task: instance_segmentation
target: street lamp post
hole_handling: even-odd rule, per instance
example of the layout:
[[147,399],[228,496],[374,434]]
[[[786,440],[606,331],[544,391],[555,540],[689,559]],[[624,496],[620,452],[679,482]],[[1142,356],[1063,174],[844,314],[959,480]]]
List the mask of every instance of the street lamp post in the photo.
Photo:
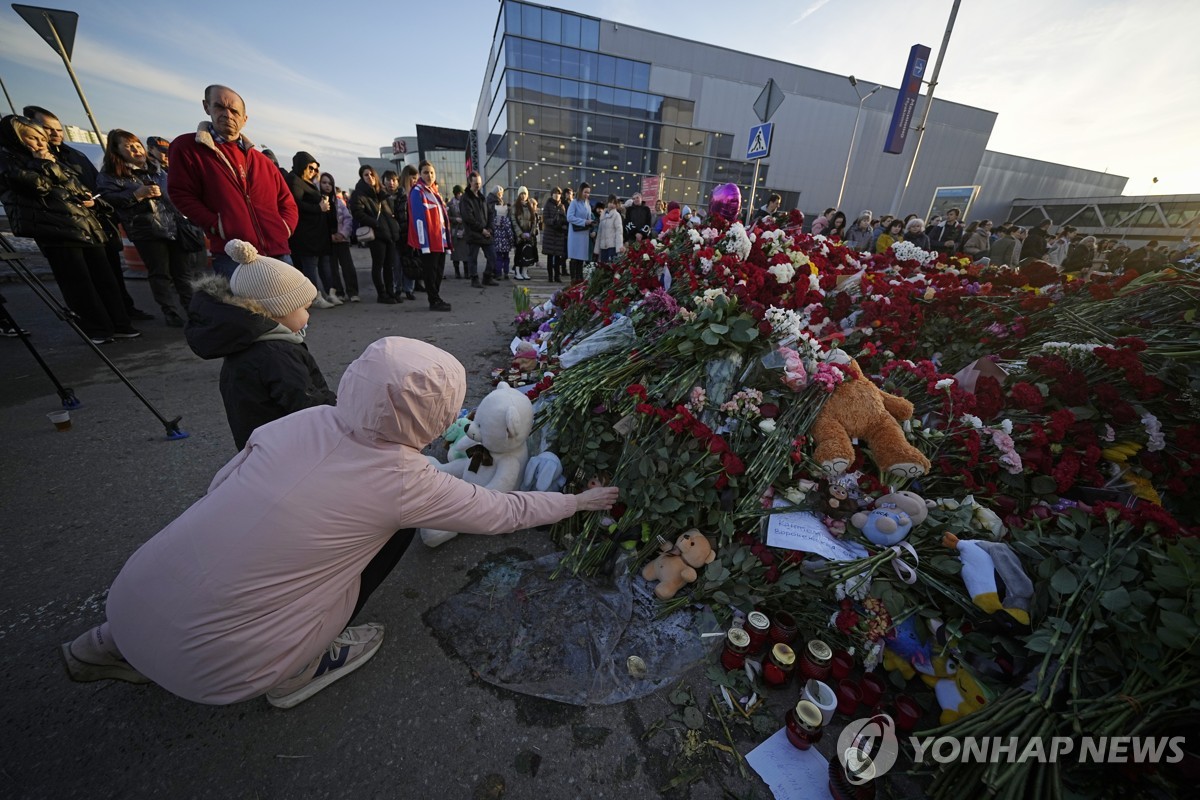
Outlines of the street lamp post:
[[847,156],[841,186],[835,206],[840,209],[848,176],[848,172],[850,165],[855,143],[863,105],[867,99],[882,88],[879,84],[865,96],[858,91],[856,78],[851,74],[849,80],[859,99],[858,107]]

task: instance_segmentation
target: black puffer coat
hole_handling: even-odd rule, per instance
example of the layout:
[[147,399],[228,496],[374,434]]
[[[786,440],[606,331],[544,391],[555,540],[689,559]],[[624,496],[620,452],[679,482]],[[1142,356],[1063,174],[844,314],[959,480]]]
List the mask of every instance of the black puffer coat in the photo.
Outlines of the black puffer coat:
[[[103,246],[107,238],[97,216],[81,203],[92,195],[81,182],[77,172],[59,162],[36,158],[20,140],[9,118],[0,127],[0,201],[4,205],[13,233],[52,245]],[[96,199],[96,207],[107,206],[102,200]]]
[[462,196],[460,203],[461,211],[465,229],[465,238],[467,243],[475,245],[487,245],[493,241],[493,237],[482,233],[486,229],[490,230],[489,221],[490,216],[487,201],[481,193],[477,194],[468,189]]
[[320,209],[321,194],[318,186],[302,177],[304,168],[317,160],[305,152],[298,152],[293,159],[293,170],[285,175],[285,179],[291,191],[299,212],[299,216],[296,228],[289,239],[289,247],[293,255],[308,256],[327,256],[332,250],[332,231],[329,227],[328,215]]
[[645,239],[652,235],[652,216],[650,208],[644,205],[629,205],[626,210],[626,219],[624,227],[624,241],[629,242],[636,240],[636,234],[641,233]]
[[376,238],[382,241],[401,241],[401,232],[390,203],[383,190],[377,191],[364,180],[360,179],[351,195],[350,209],[356,226],[366,226],[375,230]]
[[[97,189],[115,210],[117,216],[131,241],[174,240],[177,234],[176,217],[177,212],[171,203],[165,188],[165,180],[157,180],[163,174],[157,170],[152,174],[149,170],[137,169],[128,175],[121,177],[105,172],[100,173],[97,183]],[[139,188],[154,183],[163,189],[159,198],[138,199],[135,194]]]
[[224,358],[220,376],[220,389],[228,420],[236,445],[240,450],[257,427],[303,409],[320,405],[336,405],[336,395],[329,388],[316,362],[304,344],[284,339],[262,339],[280,326],[272,319],[254,310],[255,302],[233,296],[226,279],[219,276],[210,276],[197,283],[197,290],[191,301],[185,334],[192,351],[204,359]]
[[542,213],[543,226],[542,249],[545,254],[566,258],[567,232],[566,212],[563,204],[550,199],[543,208]]

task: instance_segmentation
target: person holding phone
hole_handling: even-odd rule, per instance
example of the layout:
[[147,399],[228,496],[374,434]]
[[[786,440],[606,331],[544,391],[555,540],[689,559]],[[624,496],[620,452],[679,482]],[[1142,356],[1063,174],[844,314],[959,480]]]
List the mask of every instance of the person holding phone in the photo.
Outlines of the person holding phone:
[[183,328],[185,315],[192,296],[191,281],[198,277],[193,253],[185,250],[179,239],[177,222],[178,212],[166,194],[166,172],[150,159],[140,139],[128,131],[114,129],[108,134],[103,163],[97,181],[97,187],[114,210],[146,266],[152,295],[162,311],[167,326]]
[[60,163],[50,149],[45,130],[26,116],[9,115],[0,120],[0,194],[13,234],[34,239],[49,263],[67,307],[77,316],[80,327],[96,345],[112,342],[114,338],[131,339],[142,335],[130,325],[130,318],[104,249],[108,237],[93,210],[97,207],[112,209],[102,198],[95,197],[81,182],[75,170]]

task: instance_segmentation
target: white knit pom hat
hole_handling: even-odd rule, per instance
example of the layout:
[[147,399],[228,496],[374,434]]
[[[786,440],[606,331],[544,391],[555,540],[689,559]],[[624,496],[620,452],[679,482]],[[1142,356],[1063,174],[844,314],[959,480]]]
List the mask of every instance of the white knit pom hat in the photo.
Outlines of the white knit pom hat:
[[231,292],[237,296],[256,300],[273,318],[282,318],[301,308],[309,306],[317,296],[317,289],[310,280],[296,268],[278,260],[264,256],[260,256],[254,246],[242,240],[235,239],[227,242],[224,250],[238,265],[229,281]]

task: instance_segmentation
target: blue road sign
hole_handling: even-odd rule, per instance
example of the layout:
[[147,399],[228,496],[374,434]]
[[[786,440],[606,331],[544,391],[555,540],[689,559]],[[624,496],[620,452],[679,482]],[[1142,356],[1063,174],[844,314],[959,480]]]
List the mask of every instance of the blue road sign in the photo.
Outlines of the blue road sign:
[[769,156],[774,123],[769,122],[751,127],[749,133],[746,160],[760,159]]

